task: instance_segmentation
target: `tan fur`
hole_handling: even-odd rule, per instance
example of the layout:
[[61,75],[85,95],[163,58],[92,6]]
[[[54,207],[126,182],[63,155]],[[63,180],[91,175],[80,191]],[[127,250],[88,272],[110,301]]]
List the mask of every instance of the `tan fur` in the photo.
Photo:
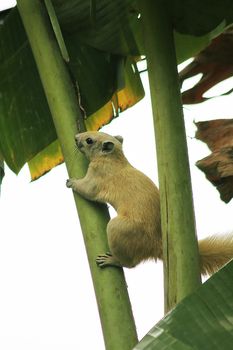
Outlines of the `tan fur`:
[[230,261],[233,257],[233,236],[229,234],[223,235],[213,235],[199,241],[198,243],[201,262],[201,267],[202,267],[201,271],[203,275],[210,275],[219,270],[223,266]]
[[[147,259],[162,259],[161,227],[160,220],[160,210],[159,191],[153,182],[146,176],[131,165],[124,156],[122,149],[122,138],[118,136],[114,137],[101,132],[86,132],[75,136],[76,142],[79,149],[90,161],[86,176],[82,179],[68,179],[67,185],[87,199],[100,202],[109,203],[114,207],[118,215],[109,222],[107,226],[107,235],[111,254],[104,254],[97,257],[97,263],[102,267],[110,265],[132,267]],[[229,245],[229,239],[213,236],[199,242],[199,246],[201,258],[201,272],[205,274],[213,273],[233,257],[233,241],[232,238]]]

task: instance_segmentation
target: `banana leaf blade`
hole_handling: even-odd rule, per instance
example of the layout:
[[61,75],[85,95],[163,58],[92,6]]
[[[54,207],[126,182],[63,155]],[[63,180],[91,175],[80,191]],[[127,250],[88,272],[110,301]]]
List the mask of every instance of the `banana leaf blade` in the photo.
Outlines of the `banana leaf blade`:
[[183,300],[154,327],[150,331],[135,348],[135,350],[148,350],[165,349],[174,350],[178,349],[187,350],[193,349],[200,350],[215,350],[232,349],[233,345],[233,262],[231,262],[208,280],[193,294]]

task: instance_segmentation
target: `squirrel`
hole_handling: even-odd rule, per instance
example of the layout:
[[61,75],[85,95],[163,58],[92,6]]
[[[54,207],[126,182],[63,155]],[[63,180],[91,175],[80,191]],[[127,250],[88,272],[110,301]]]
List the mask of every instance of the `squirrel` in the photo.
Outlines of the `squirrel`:
[[[77,134],[75,140],[78,150],[84,154],[89,161],[89,166],[85,177],[81,179],[68,179],[66,185],[88,200],[104,203],[108,203],[117,211],[117,216],[111,219],[107,226],[107,235],[110,253],[99,255],[96,260],[98,267],[115,266],[132,268],[141,262],[150,259],[163,259],[160,213],[160,200],[159,191],[155,184],[144,174],[135,168],[129,163],[124,154],[122,148],[123,138],[120,136],[111,136],[105,133],[101,132],[90,131]],[[233,258],[233,239],[227,235],[221,236],[214,235],[198,241],[200,259],[201,275],[212,274]]]

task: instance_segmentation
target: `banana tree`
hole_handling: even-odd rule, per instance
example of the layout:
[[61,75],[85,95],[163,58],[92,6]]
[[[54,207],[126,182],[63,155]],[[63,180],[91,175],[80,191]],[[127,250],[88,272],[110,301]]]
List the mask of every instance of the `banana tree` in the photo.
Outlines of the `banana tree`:
[[[199,284],[198,261],[186,147],[180,101],[176,68],[175,49],[179,61],[189,57],[207,45],[213,36],[222,31],[232,20],[229,1],[223,1],[220,7],[216,0],[210,7],[203,3],[201,12],[199,2],[191,1],[187,6],[180,2],[142,1],[138,3],[120,0],[114,2],[103,0],[98,2],[77,0],[61,1],[18,0],[18,7],[2,15],[2,24],[0,28],[0,69],[1,77],[0,128],[1,132],[0,149],[4,159],[10,168],[17,173],[25,163],[28,163],[33,180],[65,159],[70,176],[79,177],[83,175],[86,169],[86,163],[80,155],[74,168],[69,165],[70,154],[73,149],[73,136],[79,130],[96,130],[108,122],[120,112],[140,100],[144,94],[136,64],[140,55],[147,55],[153,108],[155,112],[155,124],[159,164],[164,240],[164,251],[172,252],[167,257],[164,253],[165,267],[169,265],[175,267],[175,271],[164,272],[167,289],[166,310],[197,288]],[[106,349],[130,349],[137,343],[137,338],[130,305],[122,271],[108,270],[100,272],[94,264],[95,257],[99,251],[105,251],[107,247],[105,228],[109,218],[106,208],[89,203],[75,195],[81,225],[84,235],[105,337]],[[175,186],[166,186],[165,173],[172,175],[175,169]],[[180,189],[183,182],[185,186],[184,197],[176,190],[178,184]],[[179,170],[181,159],[185,167],[181,178]],[[187,217],[181,213],[188,202]],[[179,236],[181,227],[187,235]],[[168,231],[172,232],[171,239],[168,243]],[[186,255],[181,254],[186,248],[188,244]],[[147,34],[144,41],[143,28]],[[120,298],[115,293],[120,290]],[[123,303],[125,310],[120,312]],[[165,276],[171,276],[171,281]],[[175,293],[169,293],[173,289]]]

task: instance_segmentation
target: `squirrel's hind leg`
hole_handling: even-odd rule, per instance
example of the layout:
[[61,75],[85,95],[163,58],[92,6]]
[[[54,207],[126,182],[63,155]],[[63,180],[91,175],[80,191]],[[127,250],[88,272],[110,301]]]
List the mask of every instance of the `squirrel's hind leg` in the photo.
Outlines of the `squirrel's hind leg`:
[[[132,220],[122,216],[118,215],[118,216],[110,220],[107,226],[107,234],[109,247],[112,254],[112,258],[119,264],[117,265],[129,268],[135,267],[139,263],[146,258],[145,253],[144,241],[146,241],[144,236],[143,230],[143,226],[139,225]],[[150,240],[149,243],[150,246]]]
[[109,266],[122,267],[122,266],[118,260],[114,257],[113,257],[111,253],[106,253],[97,256],[96,261],[97,265],[102,268],[105,267]]

